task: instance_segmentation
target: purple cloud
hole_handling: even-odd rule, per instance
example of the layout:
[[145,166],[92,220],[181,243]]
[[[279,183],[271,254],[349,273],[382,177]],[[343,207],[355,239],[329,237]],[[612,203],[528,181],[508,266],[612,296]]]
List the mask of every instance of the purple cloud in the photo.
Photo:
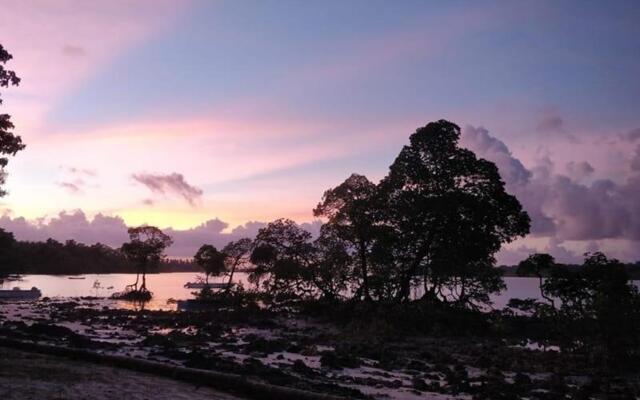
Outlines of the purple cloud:
[[72,194],[81,194],[82,192],[81,188],[84,184],[85,183],[81,180],[77,180],[74,182],[59,182],[57,185]]
[[82,194],[87,187],[97,187],[97,185],[88,183],[87,180],[94,181],[97,176],[97,172],[95,170],[86,168],[80,168],[61,165],[60,168],[63,172],[64,178],[56,184],[71,194],[77,195],[78,194]]
[[552,220],[544,214],[541,208],[546,188],[542,187],[534,189],[532,182],[533,172],[524,167],[521,161],[514,157],[504,142],[490,135],[486,128],[468,126],[462,131],[461,140],[461,145],[473,151],[480,157],[494,162],[497,166],[509,192],[517,196],[532,218],[532,233],[539,235],[547,235],[555,233],[555,226]]
[[[83,211],[77,210],[72,212],[62,212],[47,221],[41,219],[34,221],[29,221],[22,217],[13,218],[7,214],[0,216],[0,228],[13,232],[17,240],[42,241],[51,238],[63,242],[67,240],[74,240],[81,243],[90,244],[99,242],[116,248],[129,239],[127,233],[128,226],[121,217],[98,214],[90,220]],[[220,249],[231,241],[246,237],[253,238],[261,227],[267,226],[265,222],[252,221],[237,227],[228,232],[224,231],[229,227],[228,223],[216,218],[209,220],[194,228],[182,230],[171,228],[163,228],[163,231],[174,239],[174,243],[167,251],[167,255],[174,257],[192,257],[202,244],[212,244]],[[319,220],[300,224],[301,228],[306,229],[316,237],[322,224]]]
[[203,193],[201,189],[191,185],[186,182],[183,175],[178,173],[174,173],[165,175],[141,173],[139,174],[133,174],[132,178],[145,186],[154,193],[164,194],[173,193],[183,197],[191,206],[195,205],[196,201],[200,199]]
[[571,142],[579,142],[575,135],[567,131],[565,119],[553,108],[549,108],[540,115],[536,123],[536,131],[544,135],[554,135],[557,137],[563,138]]
[[640,128],[636,128],[628,132],[624,137],[624,138],[630,142],[633,142],[639,139],[640,139]]
[[509,191],[518,197],[532,218],[532,235],[537,236],[547,236],[561,241],[568,240],[590,240],[611,239],[640,240],[640,195],[640,152],[640,147],[629,165],[630,177],[622,182],[605,179],[595,180],[589,184],[579,181],[594,172],[594,168],[588,163],[570,164],[574,174],[580,175],[580,179],[555,173],[553,163],[547,158],[530,170],[526,169],[521,162],[512,156],[507,146],[499,140],[489,135],[485,128],[466,127],[462,134],[461,143],[480,156],[496,163]]
[[637,172],[640,173],[640,143],[636,148],[635,153],[634,153],[630,162],[630,167],[633,172]]
[[577,162],[570,161],[572,162],[567,163],[567,170],[569,175],[576,181],[580,181],[591,176],[595,171],[594,167],[590,163],[585,161],[581,162]]
[[70,174],[75,175],[82,176],[95,177],[97,176],[97,172],[95,170],[87,168],[67,167],[66,169]]
[[539,120],[536,126],[536,130],[540,132],[553,132],[558,133],[564,132],[564,122],[563,118],[556,114],[552,114],[544,117]]
[[96,215],[92,220],[88,219],[83,211],[78,210],[71,212],[61,212],[46,222],[42,220],[28,221],[22,217],[12,218],[6,214],[0,217],[0,227],[13,233],[18,240],[40,241],[52,238],[60,241],[73,240],[89,244],[100,242],[112,246],[120,246],[127,238],[127,227],[122,218],[106,216],[101,214]]

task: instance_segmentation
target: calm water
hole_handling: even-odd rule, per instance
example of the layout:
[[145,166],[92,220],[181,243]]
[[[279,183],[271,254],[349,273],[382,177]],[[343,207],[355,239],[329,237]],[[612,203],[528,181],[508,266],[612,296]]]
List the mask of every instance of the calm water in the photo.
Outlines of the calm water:
[[[35,275],[25,275],[21,281],[4,282],[2,289],[17,287],[28,289],[34,286],[40,289],[44,297],[79,297],[86,296],[107,297],[115,292],[122,291],[126,285],[135,282],[135,274],[89,274],[78,276],[86,279],[69,279],[69,276]],[[146,307],[153,309],[175,309],[175,305],[167,302],[171,299],[179,300],[193,298],[194,289],[184,289],[184,283],[196,281],[198,274],[191,272],[186,273],[168,273],[147,275],[147,287],[154,293],[154,300]],[[499,295],[491,297],[496,308],[503,308],[511,298],[539,298],[538,278],[505,277],[507,289]],[[234,282],[242,282],[245,287],[250,287],[246,273],[235,273]],[[124,302],[117,302],[119,306],[128,308],[128,304]],[[221,282],[224,280],[213,278],[211,282]],[[98,282],[98,289],[93,287]]]
[[[134,283],[136,278],[136,274],[88,274],[76,276],[56,275],[23,275],[21,281],[4,282],[2,289],[17,287],[24,289],[35,287],[40,289],[43,297],[57,298],[62,297],[81,297],[86,296],[107,297],[116,292],[123,291],[127,285]],[[199,275],[192,272],[176,273],[147,274],[147,288],[155,294],[153,300],[144,307],[148,309],[176,309],[175,305],[167,301],[171,299],[179,300],[193,298],[194,289],[184,289],[184,284],[188,282],[194,282]],[[242,282],[247,287],[247,273],[235,273],[233,282]],[[129,302],[117,301],[118,306],[128,308]],[[224,280],[213,278],[210,282],[221,282]],[[85,279],[68,279],[81,277]],[[98,288],[93,287],[97,282]]]

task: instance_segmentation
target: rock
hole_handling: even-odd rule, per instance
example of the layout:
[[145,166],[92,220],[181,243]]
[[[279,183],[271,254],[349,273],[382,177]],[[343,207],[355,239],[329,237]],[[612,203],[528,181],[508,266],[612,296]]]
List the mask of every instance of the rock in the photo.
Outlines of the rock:
[[303,361],[299,359],[295,360],[292,366],[293,371],[304,375],[308,375],[314,371],[304,363],[304,361]]
[[350,354],[344,353],[340,353],[333,351],[320,352],[321,356],[320,362],[323,367],[334,369],[345,368],[357,368],[362,364],[359,358]]
[[413,388],[419,391],[427,391],[429,388],[424,379],[418,377],[414,377],[412,380],[412,384]]

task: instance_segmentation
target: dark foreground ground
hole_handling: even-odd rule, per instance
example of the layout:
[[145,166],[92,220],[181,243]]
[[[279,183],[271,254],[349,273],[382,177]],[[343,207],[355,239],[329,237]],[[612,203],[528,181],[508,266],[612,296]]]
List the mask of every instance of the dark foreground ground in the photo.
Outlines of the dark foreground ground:
[[[427,331],[409,334],[400,332],[422,320],[385,317],[349,319],[354,313],[347,313],[347,323],[337,311],[329,318],[311,310],[303,313],[277,312],[249,306],[219,307],[213,310],[175,312],[114,309],[107,299],[81,298],[0,304],[0,337],[27,342],[35,342],[109,355],[126,356],[165,364],[240,375],[265,384],[365,400],[548,400],[571,399],[589,400],[640,399],[640,375],[635,371],[590,362],[591,353],[564,352],[554,343],[534,342],[527,328],[522,336],[499,330],[478,316],[462,318],[453,312],[429,317]],[[16,366],[0,352],[0,399],[97,399],[106,398],[139,399],[166,399],[231,398],[186,384],[129,372],[95,367],[69,369],[67,361],[51,365],[23,360]],[[104,373],[86,372],[96,369]]]
[[0,347],[0,399],[7,400],[47,399],[84,400],[120,399],[135,400],[149,399],[194,400],[239,400],[239,398],[204,387],[198,388],[189,384],[142,373],[55,357],[23,352]]

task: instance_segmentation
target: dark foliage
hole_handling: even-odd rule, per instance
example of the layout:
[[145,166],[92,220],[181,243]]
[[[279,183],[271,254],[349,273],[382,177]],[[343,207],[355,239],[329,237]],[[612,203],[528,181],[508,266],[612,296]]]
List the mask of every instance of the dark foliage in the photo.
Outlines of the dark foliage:
[[[8,156],[13,156],[19,151],[23,150],[25,147],[20,136],[15,135],[12,131],[14,127],[9,115],[0,113],[0,197],[7,194],[2,188],[6,180],[6,173],[5,169],[8,163]],[[0,87],[18,86],[21,80],[14,71],[5,69],[4,65],[13,58],[11,54],[5,50],[0,43]],[[0,98],[0,106],[3,102],[1,96]]]
[[50,239],[44,242],[34,242],[16,241],[12,234],[0,229],[0,275],[37,273],[42,274],[61,274],[110,273],[130,272],[134,270],[131,263],[119,251],[102,244],[86,245],[70,240],[64,243]]
[[[58,275],[119,273],[135,273],[138,267],[130,261],[119,250],[100,243],[87,245],[70,240],[62,243],[52,239],[42,242],[16,241],[12,233],[0,229],[0,276],[14,274],[35,274]],[[196,272],[201,269],[191,260],[177,260],[163,259],[155,272]]]
[[210,276],[218,276],[225,271],[225,255],[219,251],[218,251],[216,247],[212,245],[202,245],[194,256],[194,262],[203,269],[205,273],[205,282],[208,283]]
[[506,192],[495,163],[477,158],[473,152],[458,146],[460,128],[451,122],[440,120],[417,130],[410,138],[410,145],[405,146],[390,168],[389,174],[380,182],[379,195],[383,197],[383,222],[393,229],[392,262],[389,267],[398,284],[395,295],[398,300],[405,301],[409,298],[412,279],[420,275],[427,294],[433,297],[441,296],[443,288],[454,293],[451,300],[462,305],[488,302],[486,294],[500,290],[503,286],[491,271],[494,261],[493,257],[503,244],[528,233],[530,224],[529,217],[516,198]]
[[[147,272],[157,269],[161,261],[164,257],[164,250],[172,244],[172,239],[155,226],[141,226],[128,229],[130,241],[123,244],[120,251],[131,263],[137,267],[137,274],[135,283],[126,287],[124,292],[112,295],[113,297],[128,300],[136,300],[145,301],[150,300],[152,296],[146,286],[146,276]],[[142,279],[140,286],[138,286],[140,275]]]

